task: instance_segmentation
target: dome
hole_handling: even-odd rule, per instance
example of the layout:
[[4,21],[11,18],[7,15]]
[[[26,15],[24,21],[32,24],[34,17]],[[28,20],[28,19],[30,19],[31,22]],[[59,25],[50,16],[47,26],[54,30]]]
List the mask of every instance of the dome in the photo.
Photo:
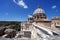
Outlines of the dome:
[[33,20],[33,16],[31,15],[30,14],[28,20]]
[[34,17],[32,15],[28,15],[29,19],[30,18]]
[[53,15],[52,20],[59,20],[59,17],[58,16],[54,16]]
[[41,13],[45,13],[43,9],[39,7],[32,13],[34,14]]
[[37,8],[33,13],[33,17],[35,18],[42,19],[46,19],[46,15],[43,9],[42,8],[41,9],[39,5]]

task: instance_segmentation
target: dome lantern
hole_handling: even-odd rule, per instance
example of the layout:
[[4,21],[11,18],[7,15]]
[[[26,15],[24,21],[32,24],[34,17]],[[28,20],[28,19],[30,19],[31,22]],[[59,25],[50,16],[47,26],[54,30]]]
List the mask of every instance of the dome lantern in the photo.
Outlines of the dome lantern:
[[39,4],[37,7],[38,8],[40,8]]

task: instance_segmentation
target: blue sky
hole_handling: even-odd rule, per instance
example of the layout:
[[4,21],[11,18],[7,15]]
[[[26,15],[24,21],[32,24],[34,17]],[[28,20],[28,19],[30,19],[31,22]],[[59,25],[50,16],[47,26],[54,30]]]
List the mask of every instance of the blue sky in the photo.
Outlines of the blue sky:
[[34,11],[37,7],[37,5],[40,5],[41,8],[45,10],[45,14],[46,14],[48,19],[51,19],[53,17],[51,16],[58,15],[56,16],[60,17],[60,0],[0,0],[0,21],[23,21],[27,20],[28,16],[28,15],[33,14]]

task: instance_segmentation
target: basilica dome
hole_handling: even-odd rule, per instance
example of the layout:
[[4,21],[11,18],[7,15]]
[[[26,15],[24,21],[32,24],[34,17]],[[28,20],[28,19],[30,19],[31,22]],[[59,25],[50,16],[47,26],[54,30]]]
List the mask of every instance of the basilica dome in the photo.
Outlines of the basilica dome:
[[29,16],[28,20],[31,21],[39,21],[47,19],[46,15],[43,9],[42,8],[41,9],[39,5],[36,10],[35,9],[32,15],[29,15]]
[[38,8],[35,10],[34,10],[33,14],[41,13],[45,13],[43,9],[42,8],[41,9],[39,5]]
[[41,9],[39,5],[36,10],[34,10],[33,14],[34,18],[41,19],[46,19],[46,15],[43,9],[42,8]]

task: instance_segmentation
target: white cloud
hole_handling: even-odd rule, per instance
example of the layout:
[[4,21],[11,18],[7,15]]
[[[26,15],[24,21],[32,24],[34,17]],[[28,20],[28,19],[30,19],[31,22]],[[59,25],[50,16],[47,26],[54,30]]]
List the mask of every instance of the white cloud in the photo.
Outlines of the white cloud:
[[28,7],[23,0],[18,0],[18,2],[15,1],[17,0],[13,0],[13,2],[20,6],[24,8],[28,8]]
[[56,7],[56,5],[53,5],[52,8],[55,9]]

